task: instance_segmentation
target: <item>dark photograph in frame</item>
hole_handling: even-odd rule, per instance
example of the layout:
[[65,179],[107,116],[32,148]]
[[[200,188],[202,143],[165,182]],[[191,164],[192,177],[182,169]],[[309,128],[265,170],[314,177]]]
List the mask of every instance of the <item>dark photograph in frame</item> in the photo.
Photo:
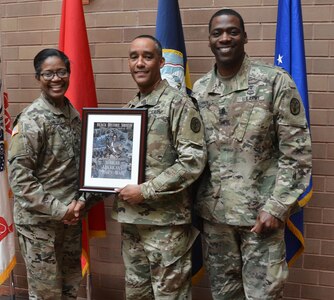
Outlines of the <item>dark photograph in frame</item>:
[[121,188],[129,184],[138,184],[142,183],[144,179],[147,114],[147,109],[107,108],[84,108],[82,118],[82,131],[81,144],[80,167],[79,185],[80,191],[114,192],[116,188]]

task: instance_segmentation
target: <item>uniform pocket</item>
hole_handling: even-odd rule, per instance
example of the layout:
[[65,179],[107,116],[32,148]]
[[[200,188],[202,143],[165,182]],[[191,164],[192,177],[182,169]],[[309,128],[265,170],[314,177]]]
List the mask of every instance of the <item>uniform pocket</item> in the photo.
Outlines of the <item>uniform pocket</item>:
[[74,156],[74,152],[70,142],[73,137],[71,135],[70,128],[67,128],[66,125],[61,124],[59,125],[55,125],[52,133],[49,137],[49,146],[52,150],[53,155],[54,155],[57,161],[62,162],[72,158]]
[[248,104],[244,104],[244,110],[239,119],[239,123],[236,128],[234,132],[233,136],[237,141],[242,142],[243,139],[245,135],[248,125],[250,117],[251,116],[254,104],[252,103],[246,103]]
[[276,281],[277,287],[275,288],[280,288],[281,285],[283,285],[288,276],[288,271],[285,254],[285,245],[284,241],[281,241],[277,243],[269,246],[268,270],[268,275],[274,286]]
[[233,136],[236,141],[241,142],[247,141],[247,145],[254,147],[254,149],[269,149],[271,142],[271,138],[267,138],[270,131],[274,123],[273,118],[273,113],[271,112],[269,107],[264,104],[260,103],[252,104],[254,103],[248,103],[246,108],[243,112],[239,119],[239,122],[236,128]]
[[176,150],[172,146],[170,129],[169,123],[167,117],[162,117],[159,119],[153,117],[151,121],[148,126],[147,143],[147,155],[157,162],[166,166],[170,166],[176,161],[177,155]]

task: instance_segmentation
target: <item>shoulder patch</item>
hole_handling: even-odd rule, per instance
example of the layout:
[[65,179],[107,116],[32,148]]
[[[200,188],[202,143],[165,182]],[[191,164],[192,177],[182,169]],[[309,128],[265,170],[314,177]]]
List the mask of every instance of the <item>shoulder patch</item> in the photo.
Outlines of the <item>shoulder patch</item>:
[[196,117],[193,117],[191,120],[190,126],[192,131],[195,133],[198,133],[201,129],[201,124],[200,120]]
[[300,113],[301,105],[299,100],[295,98],[293,98],[292,100],[291,98],[290,105],[290,110],[291,114],[295,115],[295,116],[299,114]]

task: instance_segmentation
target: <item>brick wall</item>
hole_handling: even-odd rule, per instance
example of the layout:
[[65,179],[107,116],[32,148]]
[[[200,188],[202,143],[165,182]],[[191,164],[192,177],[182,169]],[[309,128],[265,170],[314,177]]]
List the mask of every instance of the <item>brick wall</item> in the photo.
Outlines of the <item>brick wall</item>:
[[[289,280],[285,289],[285,299],[332,299],[334,291],[334,153],[334,26],[334,4],[332,0],[303,0],[304,29],[307,61],[311,123],[312,127],[314,165],[314,196],[305,210],[305,225],[306,249],[290,272]],[[100,107],[119,107],[132,97],[136,89],[128,71],[127,62],[127,50],[130,40],[137,35],[145,33],[154,34],[157,0],[89,0],[90,4],[84,6],[98,97]],[[41,48],[57,46],[59,31],[61,0],[0,0],[1,26],[0,42],[3,73],[10,100],[10,113],[13,117],[35,98],[39,93],[38,87],[33,77],[32,59]],[[207,24],[210,17],[218,8],[229,6],[238,10],[244,17],[249,40],[245,50],[253,57],[259,57],[267,61],[273,61],[277,0],[179,0],[180,4],[192,81],[196,79],[211,68],[213,60],[207,41]],[[112,199],[105,200],[108,231],[106,238],[91,240],[92,272],[92,280],[94,299],[124,299],[124,269],[120,252],[119,225],[110,219]],[[18,294],[26,295],[25,269],[19,256],[15,272],[15,282]],[[194,287],[194,299],[210,299],[207,280],[205,276],[200,283]],[[0,295],[8,293],[8,285],[0,286]],[[85,289],[83,284],[80,296],[85,299]]]

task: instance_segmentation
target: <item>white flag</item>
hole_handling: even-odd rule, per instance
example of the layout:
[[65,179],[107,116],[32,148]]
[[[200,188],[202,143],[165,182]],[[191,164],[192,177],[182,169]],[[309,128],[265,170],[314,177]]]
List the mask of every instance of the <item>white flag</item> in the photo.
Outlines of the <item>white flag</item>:
[[[8,139],[5,138],[11,133],[10,126],[10,119],[7,111],[8,101],[7,94],[1,90],[0,113],[0,286],[9,276],[16,263],[15,251],[14,228],[12,210],[12,201],[10,201],[9,192],[9,188],[7,176],[7,159]],[[1,88],[1,81],[0,86]]]

